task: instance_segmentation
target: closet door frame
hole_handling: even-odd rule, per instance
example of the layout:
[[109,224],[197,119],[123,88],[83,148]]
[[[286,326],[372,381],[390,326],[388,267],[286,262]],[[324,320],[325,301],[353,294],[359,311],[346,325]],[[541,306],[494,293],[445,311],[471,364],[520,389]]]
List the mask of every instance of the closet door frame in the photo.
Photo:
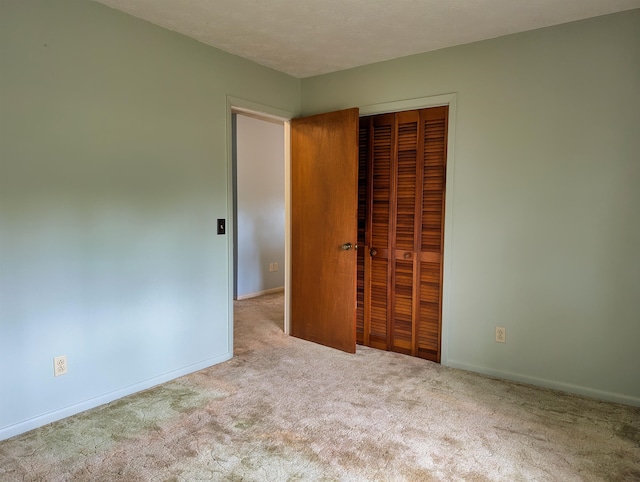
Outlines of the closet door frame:
[[450,302],[453,283],[452,276],[452,259],[451,255],[453,216],[454,182],[454,163],[455,159],[454,150],[455,143],[456,93],[451,93],[435,96],[418,98],[370,105],[360,106],[360,116],[362,117],[442,106],[448,106],[447,147],[446,177],[445,204],[443,253],[442,296],[442,312],[440,358],[440,364],[447,366],[448,362],[449,351],[448,344],[450,329]]

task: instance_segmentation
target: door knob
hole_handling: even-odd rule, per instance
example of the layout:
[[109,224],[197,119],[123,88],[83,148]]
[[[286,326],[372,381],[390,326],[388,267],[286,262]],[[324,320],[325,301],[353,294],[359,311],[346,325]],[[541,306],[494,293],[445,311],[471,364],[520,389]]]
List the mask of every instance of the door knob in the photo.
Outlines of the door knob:
[[409,252],[405,252],[404,255],[404,259],[410,259],[412,256],[413,255]]
[[376,249],[371,249],[370,252],[370,254],[372,257],[377,255],[378,253]]
[[342,245],[342,249],[346,251],[351,250],[353,247],[352,243],[345,243]]

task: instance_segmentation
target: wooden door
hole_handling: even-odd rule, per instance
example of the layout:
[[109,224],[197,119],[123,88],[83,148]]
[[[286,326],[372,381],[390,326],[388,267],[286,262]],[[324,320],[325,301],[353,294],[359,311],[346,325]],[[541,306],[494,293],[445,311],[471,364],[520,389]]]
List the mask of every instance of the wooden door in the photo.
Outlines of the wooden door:
[[355,354],[357,210],[358,202],[358,108],[343,111],[324,114],[292,120],[291,127],[291,218],[292,227],[291,250],[291,319],[290,332],[294,336]]
[[360,176],[366,195],[366,201],[359,204],[359,223],[364,226],[364,233],[360,233],[364,247],[359,254],[359,285],[363,291],[359,296],[357,340],[365,345],[396,351],[440,362],[442,295],[442,268],[447,129],[448,107],[426,109],[376,116],[360,121],[360,169],[366,169],[367,173]]

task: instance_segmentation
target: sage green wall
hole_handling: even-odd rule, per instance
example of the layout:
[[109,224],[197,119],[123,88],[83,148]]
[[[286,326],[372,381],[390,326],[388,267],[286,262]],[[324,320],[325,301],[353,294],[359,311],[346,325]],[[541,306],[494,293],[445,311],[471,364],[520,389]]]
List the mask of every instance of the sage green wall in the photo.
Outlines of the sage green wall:
[[[216,219],[229,217],[227,95],[291,112],[299,112],[300,81],[87,0],[0,1],[0,7],[0,362],[11,369],[0,370],[0,439],[168,379],[228,359],[231,355],[229,271],[229,236],[216,236]],[[53,378],[53,356],[68,356],[69,374]]]
[[[448,178],[454,201],[448,206],[451,224],[450,278],[446,280],[449,315],[446,320],[449,365],[640,405],[640,67],[640,9],[622,13],[428,53],[302,80],[302,107],[305,114],[456,92],[457,96],[453,177]],[[507,344],[494,342],[494,326],[506,326]]]

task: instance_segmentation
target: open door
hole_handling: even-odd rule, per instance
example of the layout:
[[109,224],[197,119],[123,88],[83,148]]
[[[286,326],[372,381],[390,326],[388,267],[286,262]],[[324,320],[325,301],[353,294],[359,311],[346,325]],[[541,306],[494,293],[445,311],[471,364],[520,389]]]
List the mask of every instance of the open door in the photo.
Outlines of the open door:
[[290,332],[293,336],[355,354],[356,338],[356,289],[358,186],[358,144],[359,110],[356,108],[291,120],[291,309]]

